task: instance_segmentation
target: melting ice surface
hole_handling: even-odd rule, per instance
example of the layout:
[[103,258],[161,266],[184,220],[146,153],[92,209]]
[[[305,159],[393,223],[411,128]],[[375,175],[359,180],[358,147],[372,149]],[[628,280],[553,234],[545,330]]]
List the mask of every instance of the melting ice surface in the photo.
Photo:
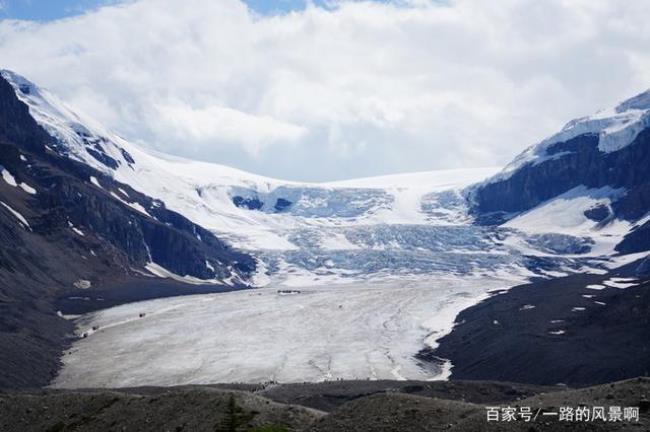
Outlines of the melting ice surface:
[[58,387],[108,387],[227,382],[262,382],[270,380],[285,382],[320,381],[340,378],[355,379],[415,379],[446,378],[448,365],[436,370],[431,366],[423,365],[413,357],[423,346],[427,337],[434,338],[448,331],[455,316],[461,309],[484,297],[487,290],[511,285],[514,281],[482,278],[431,278],[419,281],[400,281],[304,288],[298,293],[284,295],[273,289],[265,289],[157,300],[126,305],[99,312],[86,317],[79,323],[83,331],[99,325],[99,330],[76,343],[68,355],[64,356],[65,367],[54,383]]

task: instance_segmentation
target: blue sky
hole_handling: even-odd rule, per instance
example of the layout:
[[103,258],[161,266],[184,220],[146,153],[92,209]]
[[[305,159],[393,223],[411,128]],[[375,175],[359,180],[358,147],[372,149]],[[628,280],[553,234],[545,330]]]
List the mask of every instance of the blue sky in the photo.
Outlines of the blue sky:
[[[125,0],[0,0],[0,18],[42,21],[48,21],[80,14],[104,6],[121,2]],[[261,14],[271,14],[304,9],[308,0],[244,0],[252,9]],[[313,4],[325,6],[327,0],[312,0]]]
[[119,2],[116,0],[111,1],[109,0],[0,0],[0,17],[4,18],[28,20],[43,21],[48,21],[60,18],[76,15],[101,6]]

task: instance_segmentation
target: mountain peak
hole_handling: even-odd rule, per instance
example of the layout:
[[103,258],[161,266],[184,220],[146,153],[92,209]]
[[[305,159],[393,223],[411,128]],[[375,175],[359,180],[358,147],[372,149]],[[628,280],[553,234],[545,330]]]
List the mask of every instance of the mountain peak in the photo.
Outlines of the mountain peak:
[[19,74],[9,70],[0,70],[0,75],[13,87],[16,97],[28,107],[31,115],[54,139],[52,150],[76,160],[87,164],[105,173],[115,169],[122,164],[128,166],[134,162],[128,152],[116,143],[119,139],[90,117],[69,108],[66,103],[46,89],[40,87]]
[[28,80],[24,77],[10,70],[4,69],[0,69],[0,75],[12,85],[15,89],[19,90],[22,94],[27,95],[31,95],[39,93],[39,88],[35,84]]
[[598,149],[604,153],[611,153],[622,149],[632,143],[640,132],[650,126],[650,89],[620,103],[616,107],[599,111],[590,116],[582,117],[569,121],[559,132],[528,148],[518,156],[499,173],[485,182],[490,183],[509,178],[513,173],[528,164],[536,165],[552,158],[563,157],[561,153],[550,153],[546,150],[558,144],[563,143],[583,135],[598,135]]
[[647,90],[619,104],[615,109],[616,113],[620,113],[631,110],[646,110],[650,109],[650,89]]

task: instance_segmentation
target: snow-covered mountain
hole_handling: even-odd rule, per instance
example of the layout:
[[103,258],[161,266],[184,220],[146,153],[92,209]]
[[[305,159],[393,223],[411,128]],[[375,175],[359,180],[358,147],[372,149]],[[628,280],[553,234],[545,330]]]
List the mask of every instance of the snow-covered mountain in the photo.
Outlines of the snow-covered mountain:
[[601,111],[592,116],[571,121],[557,134],[527,149],[502,171],[468,190],[471,212],[481,224],[500,224],[528,232],[559,232],[572,235],[604,239],[609,238],[616,251],[623,253],[640,253],[650,250],[650,176],[647,169],[650,164],[650,90],[623,102],[612,109]]
[[572,120],[565,125],[562,130],[539,143],[531,146],[519,155],[498,174],[489,179],[486,183],[491,183],[509,178],[523,167],[530,164],[538,165],[550,159],[559,159],[573,150],[566,148],[561,150],[558,145],[584,135],[597,136],[597,149],[604,154],[615,152],[632,144],[642,131],[650,126],[650,89],[621,103],[614,108],[602,110],[593,115]]
[[[236,251],[213,234],[163,204],[96,169],[50,150],[59,143],[37,124],[26,105],[16,98],[15,88],[0,77],[0,352],[0,387],[45,385],[57,371],[59,353],[69,341],[73,325],[57,315],[59,301],[67,299],[80,305],[106,307],[122,301],[182,294],[217,291],[247,286],[249,277],[255,269],[255,261],[247,254]],[[163,268],[185,276],[182,282],[157,279]]]
[[[501,173],[492,168],[416,173],[319,184],[281,181],[219,165],[176,158],[139,147],[65,105],[56,96],[11,71],[0,72],[0,145],[7,149],[0,157],[0,295],[15,301],[19,293],[21,307],[34,323],[32,336],[18,340],[25,365],[34,356],[38,332],[47,327],[56,353],[70,327],[53,313],[55,300],[82,311],[104,309],[113,289],[123,290],[113,305],[157,297],[162,282],[180,284],[171,294],[205,293],[188,290],[188,286],[270,286],[274,289],[157,300],[123,305],[84,316],[76,322],[79,336],[55,382],[56,386],[174,384],[221,381],[314,380],[337,378],[428,378],[448,376],[450,364],[439,358],[439,364],[424,364],[414,356],[422,347],[435,348],[438,338],[449,332],[459,311],[487,297],[490,290],[507,288],[535,277],[551,279],[574,273],[606,274],[611,268],[645,257],[650,249],[648,161],[650,129],[647,124],[648,95],[641,95],[596,116],[571,122],[561,133],[528,150]],[[41,382],[56,371],[52,357],[44,355]],[[25,324],[20,316],[5,323],[0,315],[0,325],[17,327]],[[44,299],[37,315],[30,298]],[[115,350],[128,354],[118,363],[112,358]],[[19,267],[21,277],[4,277]],[[82,307],[94,301],[97,307]]]
[[[526,275],[576,271],[586,267],[600,268],[599,260],[613,253],[614,247],[631,227],[626,225],[602,231],[602,235],[592,235],[587,231],[553,229],[527,234],[519,234],[517,220],[504,227],[476,225],[473,220],[482,218],[482,211],[472,213],[462,193],[463,189],[495,174],[494,168],[408,174],[321,184],[290,182],[255,175],[221,165],[187,160],[145,150],[111,132],[89,117],[75,112],[52,94],[12,72],[3,71],[2,76],[11,83],[21,101],[28,105],[31,115],[55,140],[51,150],[88,165],[154,199],[210,231],[233,246],[256,256],[260,265],[255,284],[266,284],[271,278],[288,286],[392,276],[421,275],[435,273],[449,274],[514,273]],[[159,274],[182,278],[156,263],[150,267]],[[153,209],[132,205],[145,215]]]

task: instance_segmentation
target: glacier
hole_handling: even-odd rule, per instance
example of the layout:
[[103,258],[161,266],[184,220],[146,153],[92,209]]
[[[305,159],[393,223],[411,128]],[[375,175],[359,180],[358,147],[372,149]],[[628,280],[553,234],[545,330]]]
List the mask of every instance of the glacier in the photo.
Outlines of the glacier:
[[266,289],[164,299],[125,305],[85,316],[79,322],[80,330],[88,334],[63,355],[64,368],[52,385],[57,388],[200,384],[220,382],[293,382],[349,379],[445,379],[451,366],[443,362],[438,365],[425,365],[414,357],[428,338],[435,339],[448,331],[455,316],[462,309],[485,297],[488,290],[507,287],[515,281],[483,278],[431,278],[427,280],[352,284],[302,289],[298,294],[283,295],[275,290]]
[[[548,278],[580,272],[604,273],[613,265],[633,258],[615,257],[614,247],[635,226],[617,219],[604,226],[583,216],[593,206],[606,206],[625,190],[591,190],[579,188],[515,217],[503,226],[478,226],[469,211],[465,191],[468,186],[497,177],[543,154],[546,143],[533,149],[499,175],[495,167],[404,174],[324,183],[292,182],[260,176],[221,165],[178,158],[143,148],[108,130],[88,116],[74,111],[50,92],[9,71],[1,71],[35,119],[57,142],[50,150],[89,165],[155,199],[151,206],[162,204],[207,229],[236,248],[251,254],[258,262],[257,273],[249,282],[254,289],[218,294],[163,299],[128,304],[76,317],[78,339],[62,358],[63,369],[52,385],[56,387],[118,387],[142,385],[173,385],[220,382],[311,381],[338,379],[445,379],[452,366],[442,359],[439,365],[422,363],[413,356],[425,346],[435,347],[437,339],[449,332],[459,311],[487,297],[491,291],[509,288],[535,277]],[[568,125],[561,136],[604,128],[601,143],[619,136],[619,146],[647,119],[647,101],[643,98],[621,105],[615,112]],[[197,279],[174,274],[153,261],[140,270],[152,277],[171,278],[189,283],[225,283],[229,281]],[[108,193],[150,218],[149,211],[118,188]],[[95,187],[104,188],[95,176],[86,180]]]

